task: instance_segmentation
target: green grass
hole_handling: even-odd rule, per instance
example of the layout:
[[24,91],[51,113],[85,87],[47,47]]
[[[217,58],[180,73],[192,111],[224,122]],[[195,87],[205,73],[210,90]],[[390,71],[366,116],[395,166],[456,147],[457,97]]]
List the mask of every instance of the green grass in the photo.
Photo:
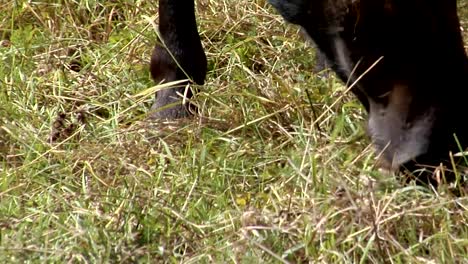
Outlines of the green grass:
[[[305,45],[296,28],[285,23],[264,0],[214,1],[197,1],[200,30],[211,68],[205,85],[195,101],[200,106],[201,118],[155,123],[144,119],[154,97],[149,91],[156,89],[148,71],[149,57],[156,38],[154,22],[158,4],[150,1],[122,1],[60,0],[55,1],[9,1],[0,3],[0,66],[0,263],[7,263],[121,263],[465,263],[468,256],[467,197],[455,198],[443,185],[438,191],[400,183],[399,177],[375,169],[375,158],[364,131],[365,111],[337,79],[320,79],[313,72],[314,50]],[[466,38],[468,16],[465,7],[463,24]]]

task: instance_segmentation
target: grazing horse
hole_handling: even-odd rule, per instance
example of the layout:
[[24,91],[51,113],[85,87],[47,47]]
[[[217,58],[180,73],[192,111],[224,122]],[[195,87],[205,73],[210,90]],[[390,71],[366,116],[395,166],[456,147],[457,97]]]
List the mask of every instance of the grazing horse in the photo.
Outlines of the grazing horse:
[[[457,11],[457,0],[268,0],[286,21],[301,26],[327,60],[327,64],[334,70],[341,80],[351,85],[350,89],[364,106],[368,113],[368,133],[385,167],[393,169],[406,168],[413,171],[420,164],[434,166],[451,164],[449,153],[464,151],[463,147],[468,145],[468,127],[463,118],[466,108],[464,104],[468,97],[468,59],[464,48]],[[157,83],[188,79],[198,84],[203,84],[206,73],[206,59],[197,29],[193,0],[159,0],[159,23],[160,37],[165,46],[157,45],[154,50],[151,62],[151,73]],[[181,95],[189,98],[192,94],[185,89],[186,82],[177,87],[157,92],[152,114],[154,118],[173,118],[189,116],[188,103],[181,101]]]

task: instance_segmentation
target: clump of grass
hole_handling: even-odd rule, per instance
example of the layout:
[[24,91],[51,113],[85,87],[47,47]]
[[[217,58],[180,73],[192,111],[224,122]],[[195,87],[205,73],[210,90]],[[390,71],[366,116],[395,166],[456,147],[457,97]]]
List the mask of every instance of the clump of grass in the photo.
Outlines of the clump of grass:
[[148,72],[149,56],[156,37],[152,22],[157,16],[157,5],[149,2],[116,1],[108,2],[61,0],[54,3],[19,1],[0,4],[1,42],[0,55],[4,64],[0,69],[0,257],[1,263],[34,262],[78,262],[101,263],[109,262],[258,263],[342,262],[363,263],[461,263],[467,259],[467,199],[454,197],[443,188],[436,191],[412,185],[401,185],[399,178],[374,169],[374,156],[363,131],[365,111],[335,78],[321,79],[314,71],[314,51],[299,37],[297,27],[285,24],[265,1],[198,1],[197,6],[201,36],[209,58],[210,70],[206,84],[195,100],[201,111],[200,116],[191,120],[152,123],[144,119],[154,97],[143,92],[154,87]]

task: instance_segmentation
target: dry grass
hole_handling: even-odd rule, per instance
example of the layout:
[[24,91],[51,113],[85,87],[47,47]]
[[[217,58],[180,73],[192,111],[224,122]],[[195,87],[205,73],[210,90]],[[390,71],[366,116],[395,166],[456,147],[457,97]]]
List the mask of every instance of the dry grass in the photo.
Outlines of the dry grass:
[[152,100],[153,83],[148,74],[149,55],[155,40],[154,20],[157,8],[156,3],[119,0],[101,3],[85,0],[61,0],[53,3],[17,1],[0,4],[0,55],[4,63],[0,70],[0,258],[1,263],[36,262],[73,262],[228,263],[465,263],[468,256],[467,199],[454,197],[443,187],[437,191],[412,185],[402,185],[397,177],[374,169],[374,157],[364,132],[365,111],[335,78],[321,79],[314,71],[314,51],[305,44],[296,27],[286,25],[264,0],[215,1],[201,0],[197,2],[200,31],[209,60],[210,71],[205,86],[195,100],[202,110],[199,119],[151,123],[144,119]]

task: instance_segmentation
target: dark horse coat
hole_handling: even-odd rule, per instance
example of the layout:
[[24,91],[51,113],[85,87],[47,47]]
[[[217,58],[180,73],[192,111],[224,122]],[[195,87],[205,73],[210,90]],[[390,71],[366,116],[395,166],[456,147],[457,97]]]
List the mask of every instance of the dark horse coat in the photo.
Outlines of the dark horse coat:
[[[414,169],[417,164],[432,165],[436,166],[449,160],[449,151],[460,152],[459,146],[468,146],[468,127],[465,123],[466,102],[468,93],[468,61],[463,44],[455,0],[269,0],[286,21],[301,26],[328,60],[328,64],[345,83],[354,84],[351,90],[365,107],[368,112],[368,132],[378,153],[381,153],[385,165],[394,169],[403,167]],[[198,84],[203,84],[206,72],[206,57],[197,31],[193,0],[159,0],[159,29],[162,40],[167,48],[157,45],[151,59],[151,71],[156,82],[169,82],[189,78]],[[153,118],[175,118],[189,115],[188,104],[181,103],[180,94],[190,97],[184,89],[185,85],[158,92],[152,114]]]

